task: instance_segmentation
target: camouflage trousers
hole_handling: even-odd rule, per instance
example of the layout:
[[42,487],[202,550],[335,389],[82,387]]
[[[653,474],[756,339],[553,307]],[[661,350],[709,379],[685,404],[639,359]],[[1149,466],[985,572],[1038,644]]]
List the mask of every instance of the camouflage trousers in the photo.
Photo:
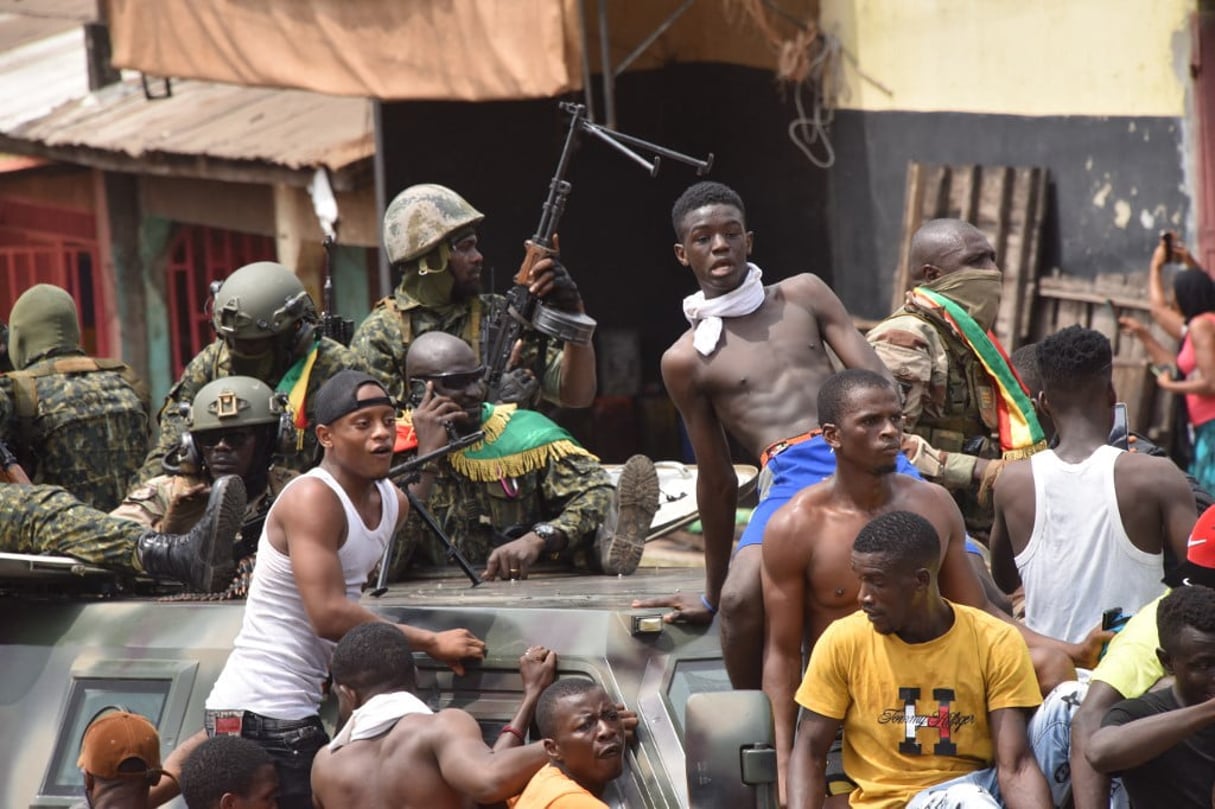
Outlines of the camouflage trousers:
[[62,487],[46,485],[25,486],[0,483],[0,514],[4,515],[0,523],[0,552],[40,555],[60,555],[73,557],[87,563],[130,574],[143,574],[137,558],[137,540],[149,530],[139,523],[114,517],[84,504]]

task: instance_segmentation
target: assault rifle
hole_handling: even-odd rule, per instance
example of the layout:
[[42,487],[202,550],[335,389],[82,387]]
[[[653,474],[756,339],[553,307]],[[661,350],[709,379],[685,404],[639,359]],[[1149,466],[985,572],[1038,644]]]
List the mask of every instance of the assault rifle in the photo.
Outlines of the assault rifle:
[[334,292],[332,276],[334,262],[333,258],[337,240],[333,234],[327,234],[323,242],[323,246],[325,254],[325,276],[322,289],[324,310],[321,316],[321,330],[323,335],[339,342],[345,346],[349,346],[353,336],[354,326],[353,320],[343,317],[335,311]]
[[[713,156],[700,160],[632,136],[607,129],[588,120],[584,105],[563,101],[559,107],[571,117],[564,145],[544,203],[536,232],[525,244],[525,255],[511,290],[487,313],[482,338],[482,356],[486,365],[487,401],[498,401],[504,376],[516,343],[525,330],[535,330],[543,335],[580,346],[589,345],[597,322],[583,313],[564,311],[546,305],[529,291],[534,266],[543,258],[555,255],[554,237],[572,187],[566,178],[579,135],[585,133],[602,141],[644,167],[652,177],[657,175],[662,156],[696,167],[699,176],[711,170]],[[629,147],[636,147],[653,153],[655,157],[647,159]],[[542,349],[539,362],[544,362]]]
[[[408,499],[411,510],[415,512],[435,537],[446,550],[447,558],[457,564],[475,587],[481,584],[480,579],[467,561],[424,505],[409,489],[409,484],[415,481],[426,463],[479,442],[485,437],[484,432],[479,430],[464,436],[452,435],[449,443],[437,450],[411,459],[391,468],[388,476],[397,483]],[[369,593],[376,598],[382,595],[388,590],[388,577],[392,554],[395,544],[395,538],[387,544],[382,557],[376,587]]]
[[32,483],[18,459],[6,442],[0,440],[0,474],[3,478],[2,482],[12,484],[22,484],[27,485]]

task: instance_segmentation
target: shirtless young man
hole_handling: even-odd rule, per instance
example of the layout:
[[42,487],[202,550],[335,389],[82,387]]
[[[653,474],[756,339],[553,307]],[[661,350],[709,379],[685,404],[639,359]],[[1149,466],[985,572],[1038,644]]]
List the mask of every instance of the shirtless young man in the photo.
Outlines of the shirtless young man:
[[557,655],[541,647],[530,647],[520,659],[524,699],[492,750],[485,743],[475,717],[455,707],[434,713],[416,695],[415,669],[408,641],[390,625],[374,623],[356,626],[337,644],[332,663],[332,674],[339,703],[339,731],[329,746],[318,754],[311,769],[315,809],[367,809],[425,807],[429,809],[459,809],[467,796],[479,804],[499,802],[522,791],[534,773],[548,761],[541,743],[523,746],[523,739],[542,691],[555,679]]
[[[697,501],[705,537],[706,590],[703,594],[690,593],[634,602],[635,607],[673,607],[665,619],[707,624],[719,610],[721,641],[727,671],[735,688],[760,687],[764,619],[760,583],[760,546],[768,518],[797,491],[833,473],[835,463],[817,431],[816,391],[833,370],[826,350],[829,346],[846,368],[865,368],[888,377],[889,373],[851,321],[841,302],[826,284],[814,275],[800,274],[764,287],[759,268],[748,262],[754,235],[746,229],[744,205],[736,193],[720,183],[703,182],[690,187],[674,204],[673,223],[679,241],[673,246],[677,260],[692,270],[701,292],[684,300],[684,311],[693,327],[666,351],[661,362],[664,382],[685,423],[698,465]],[[726,433],[762,462],[761,500],[731,561],[738,488]],[[900,469],[913,469],[900,455]]]
[[[808,651],[831,622],[857,611],[859,582],[850,567],[853,539],[875,516],[895,511],[911,511],[931,522],[941,540],[940,591],[950,601],[984,610],[1010,620],[991,605],[967,557],[963,516],[949,492],[939,485],[895,474],[895,461],[902,439],[902,408],[898,393],[888,379],[864,370],[846,370],[826,380],[819,392],[817,406],[824,437],[838,460],[834,476],[801,492],[771,518],[762,553],[763,596],[767,618],[763,660],[763,688],[773,706],[779,771],[784,774],[792,746],[796,712],[794,694],[801,679],[803,640]],[[1024,633],[1037,647],[1033,654],[1039,678],[1048,686],[1072,673],[1062,648],[1050,649],[1046,640]],[[1095,638],[1087,646],[1100,648]],[[1080,657],[1080,648],[1070,650]]]

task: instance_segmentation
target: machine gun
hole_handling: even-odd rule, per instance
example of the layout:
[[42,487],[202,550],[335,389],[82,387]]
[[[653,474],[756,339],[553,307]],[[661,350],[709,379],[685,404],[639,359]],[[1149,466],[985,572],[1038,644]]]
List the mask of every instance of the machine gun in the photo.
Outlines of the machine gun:
[[334,262],[333,258],[336,245],[336,239],[334,234],[327,234],[323,242],[323,246],[325,254],[325,276],[322,290],[324,311],[321,316],[321,329],[323,336],[336,340],[345,346],[349,346],[353,336],[354,326],[353,320],[343,317],[335,311],[334,292],[332,276]]
[[[462,436],[452,435],[449,443],[437,450],[411,459],[391,468],[388,476],[398,484],[408,499],[410,506],[445,549],[448,560],[455,562],[475,587],[481,584],[480,579],[467,561],[424,505],[409,489],[409,484],[415,481],[423,466],[428,462],[477,443],[484,439],[485,433],[481,430]],[[389,569],[396,538],[387,545],[381,560],[376,586],[370,594],[376,598],[387,592]]]
[[[662,156],[696,167],[698,176],[711,170],[713,156],[700,160],[632,136],[604,128],[587,119],[585,106],[563,101],[559,107],[572,117],[556,170],[552,178],[536,232],[525,244],[525,255],[512,287],[487,315],[482,337],[482,356],[486,365],[487,401],[499,401],[503,378],[516,342],[525,330],[535,330],[546,336],[581,346],[589,345],[597,322],[583,313],[564,311],[546,305],[528,290],[537,261],[556,254],[554,237],[572,187],[566,178],[579,135],[585,133],[602,141],[641,165],[653,176],[657,176]],[[634,151],[630,146],[650,151],[656,156],[649,160]]]

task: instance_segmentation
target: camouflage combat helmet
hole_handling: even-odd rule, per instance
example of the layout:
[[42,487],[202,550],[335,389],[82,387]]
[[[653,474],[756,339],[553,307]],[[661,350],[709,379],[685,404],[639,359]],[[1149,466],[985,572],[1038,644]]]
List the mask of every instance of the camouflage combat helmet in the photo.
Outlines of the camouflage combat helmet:
[[407,188],[395,197],[386,210],[383,223],[383,237],[385,250],[390,264],[413,260],[428,253],[446,237],[460,229],[475,225],[485,217],[454,191],[438,184],[419,184]]
[[279,422],[282,410],[274,391],[261,381],[247,376],[230,376],[215,380],[205,385],[194,398],[190,414],[190,431],[195,432],[227,428],[275,424]]
[[315,319],[316,314],[315,305],[297,276],[286,267],[276,262],[262,261],[243,266],[226,278],[214,293],[213,324],[218,334],[226,339],[256,340],[286,333],[301,318]]

